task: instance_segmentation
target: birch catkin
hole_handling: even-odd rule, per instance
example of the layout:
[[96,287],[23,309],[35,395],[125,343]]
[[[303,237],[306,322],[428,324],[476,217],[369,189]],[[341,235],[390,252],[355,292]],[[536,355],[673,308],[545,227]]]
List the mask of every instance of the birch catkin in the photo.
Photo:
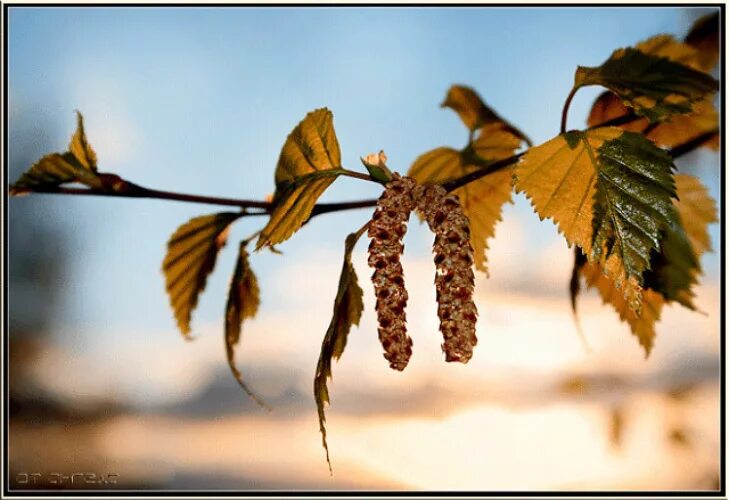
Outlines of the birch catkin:
[[412,193],[418,210],[422,213],[435,237],[433,248],[436,271],[435,282],[440,328],[444,338],[443,350],[446,356],[446,361],[457,361],[465,363],[469,361],[477,341],[475,331],[477,311],[473,298],[474,283],[473,262],[473,249],[470,242],[470,232],[469,221],[463,212],[458,196],[448,194],[443,187],[436,185],[416,187]]
[[414,207],[412,192],[417,183],[412,179],[394,174],[392,181],[387,184],[385,190],[379,199],[368,230],[368,235],[371,239],[369,250],[368,265],[375,269],[372,278],[376,296],[376,309],[379,323],[378,332],[380,340],[385,352],[384,356],[390,363],[390,367],[397,370],[404,370],[412,353],[412,339],[407,335],[405,309],[408,298],[403,276],[403,270],[400,259],[404,249],[403,238],[406,232],[409,216]]

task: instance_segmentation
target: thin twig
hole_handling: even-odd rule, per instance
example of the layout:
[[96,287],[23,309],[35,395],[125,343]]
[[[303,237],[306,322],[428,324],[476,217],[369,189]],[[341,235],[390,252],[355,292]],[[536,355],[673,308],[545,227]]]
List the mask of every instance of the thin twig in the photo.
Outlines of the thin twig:
[[[265,201],[205,196],[151,189],[143,187],[128,181],[123,181],[118,190],[89,188],[57,187],[46,187],[34,189],[33,193],[112,197],[127,198],[144,198],[169,200],[185,202],[239,207],[243,209],[260,209],[253,212],[246,211],[243,216],[257,216],[269,214],[273,208],[273,202]],[[449,192],[484,177],[514,165],[525,152],[485,165],[483,168],[446,182],[442,186]],[[377,199],[367,199],[347,202],[319,203],[314,206],[311,216],[346,210],[372,207],[376,205]],[[669,150],[668,153],[675,158],[691,152],[718,133],[718,128],[698,136]],[[631,113],[608,121],[586,130],[604,126],[612,126],[628,123],[640,118]],[[366,178],[366,173],[360,175]]]

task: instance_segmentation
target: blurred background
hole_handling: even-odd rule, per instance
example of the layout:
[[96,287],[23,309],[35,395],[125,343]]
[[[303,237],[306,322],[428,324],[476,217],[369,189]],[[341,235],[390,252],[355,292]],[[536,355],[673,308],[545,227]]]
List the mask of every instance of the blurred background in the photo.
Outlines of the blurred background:
[[[648,360],[627,326],[591,291],[580,296],[581,325],[590,348],[584,349],[571,314],[567,289],[573,255],[551,222],[540,222],[522,195],[506,206],[488,255],[491,276],[477,275],[478,345],[469,365],[446,364],[441,353],[432,277],[431,239],[427,228],[411,222],[404,261],[410,295],[408,316],[415,354],[403,374],[389,370],[379,345],[364,242],[355,251],[354,262],[365,292],[365,313],[334,372],[327,426],[334,476],[328,474],[311,386],[321,342],[329,322],[341,264],[344,236],[370,218],[369,209],[317,217],[280,248],[284,255],[259,252],[250,260],[261,284],[262,306],[256,319],[245,323],[238,361],[249,384],[275,408],[268,414],[246,398],[225,366],[223,312],[238,240],[258,229],[261,219],[243,219],[234,227],[193,317],[194,342],[186,342],[176,330],[160,269],[168,236],[188,218],[221,210],[217,207],[165,201],[33,195],[9,201],[10,453],[11,488],[53,488],[49,474],[93,473],[115,484],[85,485],[91,488],[228,489],[624,490],[719,489],[720,238],[718,224],[711,227],[713,250],[701,259],[705,272],[697,291],[698,314],[676,306],[665,309],[653,352]],[[87,135],[98,155],[100,168],[151,188],[260,200],[273,191],[273,170],[286,134],[312,109],[325,106],[333,110],[345,167],[360,170],[359,156],[384,148],[393,169],[404,173],[418,155],[441,144],[461,148],[468,136],[455,113],[438,107],[451,83],[474,86],[485,101],[539,144],[557,134],[561,109],[577,65],[598,66],[613,50],[664,32],[683,38],[694,20],[712,10],[665,8],[9,8],[9,152],[11,181],[45,153],[64,150],[75,127],[74,109],[85,114]],[[719,154],[699,151],[679,159],[680,170],[698,175],[718,200]],[[322,197],[322,202],[376,197],[377,186],[342,177]],[[569,128],[581,128],[599,88],[581,89],[571,107]],[[22,474],[40,474],[35,487]]]

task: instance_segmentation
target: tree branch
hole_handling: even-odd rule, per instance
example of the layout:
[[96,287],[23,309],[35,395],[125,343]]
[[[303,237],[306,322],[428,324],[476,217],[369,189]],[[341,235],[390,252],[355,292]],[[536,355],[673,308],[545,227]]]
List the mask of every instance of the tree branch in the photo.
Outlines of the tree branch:
[[[52,187],[34,189],[34,193],[131,198],[144,198],[170,200],[185,202],[239,207],[245,210],[244,216],[257,216],[270,214],[273,208],[273,202],[264,201],[206,196],[151,189],[140,186],[131,182],[117,178],[116,183],[110,188],[92,188]],[[442,184],[445,189],[450,192],[476,180],[514,165],[524,153],[523,152],[486,165],[480,169]],[[366,199],[346,202],[317,203],[312,210],[311,217],[328,213],[346,210],[372,207],[376,205],[377,199]],[[687,154],[700,146],[718,133],[718,129],[714,129],[693,138],[667,151],[674,158]],[[628,123],[638,118],[632,113],[608,121],[598,126],[604,126]],[[259,209],[249,213],[247,209]],[[596,128],[591,126],[588,130]]]

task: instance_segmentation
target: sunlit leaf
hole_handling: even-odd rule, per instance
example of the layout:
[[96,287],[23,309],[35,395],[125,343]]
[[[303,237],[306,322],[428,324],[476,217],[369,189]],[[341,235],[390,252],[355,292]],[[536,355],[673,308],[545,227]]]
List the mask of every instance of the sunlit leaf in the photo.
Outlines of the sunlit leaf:
[[73,136],[69,145],[69,151],[78,161],[84,168],[95,172],[97,169],[97,160],[96,153],[88,142],[85,132],[83,118],[80,112],[77,111],[77,129]]
[[19,195],[41,189],[53,188],[65,183],[80,182],[94,188],[101,187],[101,182],[96,174],[82,167],[70,153],[60,154],[55,153],[44,156],[19,178],[10,188],[10,195]]
[[[461,152],[451,148],[441,147],[421,155],[413,164],[407,175],[414,178],[421,184],[446,182],[484,167],[492,162],[512,156],[521,143],[521,139],[497,124],[482,127],[480,134],[470,146]],[[487,258],[488,240],[494,236],[495,226],[501,219],[501,211],[504,204],[511,201],[512,185],[512,169],[504,169],[478,179],[452,192],[460,198],[464,214],[470,219],[471,242],[474,249],[474,263],[477,269],[487,272]]]
[[339,360],[344,351],[352,325],[358,325],[363,311],[363,291],[359,285],[355,271],[351,261],[352,252],[360,234],[355,232],[346,238],[344,260],[333,310],[333,316],[321,346],[321,351],[317,366],[314,382],[314,393],[318,411],[320,431],[322,435],[322,444],[325,449],[328,463],[331,471],[331,465],[326,437],[326,428],[325,405],[329,403],[329,394],[327,384],[327,379],[332,378],[331,363],[332,358]]
[[615,51],[608,60],[598,67],[578,67],[575,76],[575,88],[592,85],[604,86],[616,94],[626,106],[631,107],[638,115],[646,117],[652,122],[665,120],[669,115],[688,113],[693,110],[693,104],[705,98],[718,90],[718,82],[705,73],[675,62],[665,57],[650,55],[637,48],[623,48]]
[[166,288],[178,326],[185,336],[189,336],[191,314],[197,304],[199,295],[205,287],[207,277],[213,269],[220,249],[224,246],[230,224],[241,216],[241,212],[224,212],[194,218],[179,227],[171,237],[167,244],[168,249],[162,267],[166,280]]
[[447,107],[453,109],[458,115],[466,127],[471,131],[475,131],[487,125],[492,125],[499,124],[509,132],[530,144],[532,144],[528,137],[515,127],[499,116],[496,112],[486,105],[478,94],[472,88],[461,85],[452,85],[448,91],[445,100],[441,103],[441,107]]
[[651,252],[659,248],[662,231],[678,219],[672,203],[675,192],[672,175],[674,166],[671,157],[640,135],[623,131],[613,126],[582,132],[572,132],[558,136],[542,145],[530,149],[520,160],[515,170],[517,191],[526,193],[541,219],[552,218],[570,245],[576,244],[582,248],[590,262],[601,262],[602,271],[618,284],[634,310],[639,310],[642,274],[649,267]]
[[256,315],[260,302],[258,281],[249,264],[249,255],[246,249],[247,240],[240,243],[238,259],[231,282],[226,306],[225,327],[225,339],[227,359],[230,368],[237,381],[247,394],[260,405],[266,407],[265,403],[250,389],[244,381],[241,373],[235,364],[235,346],[239,344],[243,320],[248,318],[252,318]]
[[675,179],[678,197],[676,204],[681,220],[693,249],[699,255],[712,250],[708,225],[718,221],[716,202],[710,195],[707,189],[698,178],[687,174],[676,174]]
[[286,240],[299,229],[309,217],[318,198],[342,171],[339,145],[334,131],[332,114],[326,107],[311,112],[297,125],[289,135],[282,149],[275,172],[276,190],[273,201],[274,205],[269,221],[261,233],[257,242],[256,249],[280,243]]
[[62,184],[77,182],[82,183],[92,188],[102,188],[102,183],[96,173],[96,155],[88,142],[85,134],[82,115],[77,112],[77,128],[71,139],[68,151],[62,154],[58,153],[49,154],[43,157],[26,171],[10,189],[10,194],[17,195],[43,189],[53,188]]
[[719,57],[719,12],[712,13],[698,19],[694,24],[685,39],[686,43],[697,49],[699,55],[698,57],[700,66],[706,71],[710,70],[717,64]]
[[585,263],[581,269],[581,273],[585,280],[588,287],[597,289],[604,303],[612,305],[618,314],[621,320],[629,324],[632,334],[636,337],[648,356],[653,346],[655,337],[655,324],[660,318],[664,300],[660,294],[650,289],[643,290],[642,303],[639,314],[629,306],[622,293],[615,285],[614,281],[603,274],[599,265],[591,263]]

